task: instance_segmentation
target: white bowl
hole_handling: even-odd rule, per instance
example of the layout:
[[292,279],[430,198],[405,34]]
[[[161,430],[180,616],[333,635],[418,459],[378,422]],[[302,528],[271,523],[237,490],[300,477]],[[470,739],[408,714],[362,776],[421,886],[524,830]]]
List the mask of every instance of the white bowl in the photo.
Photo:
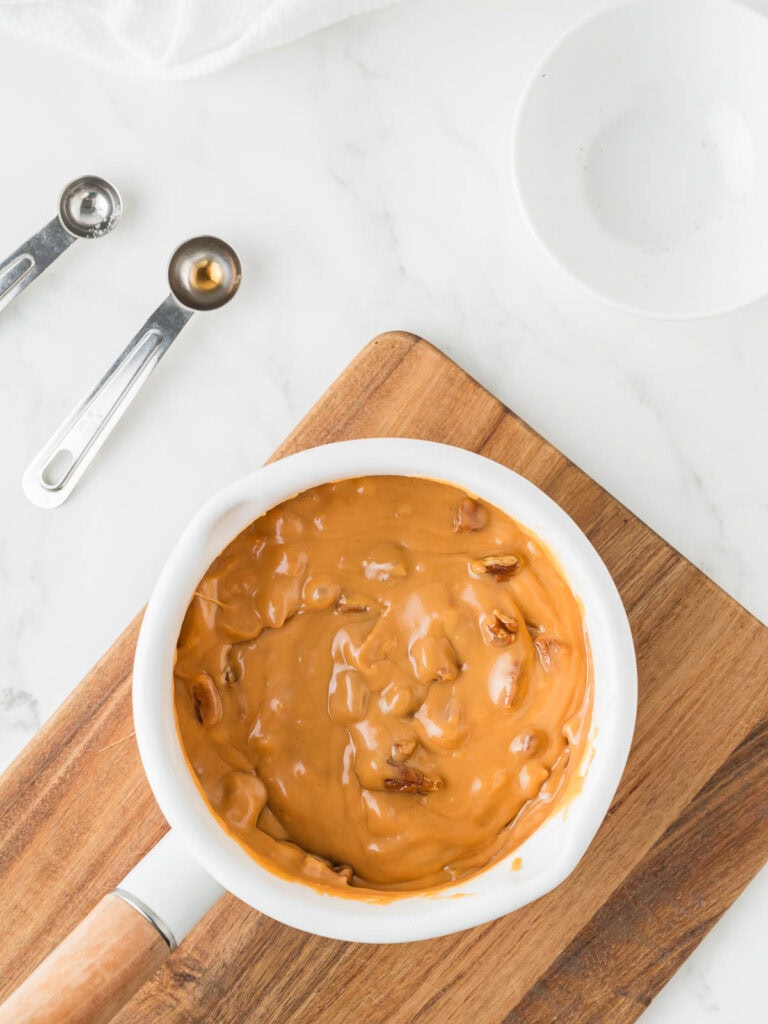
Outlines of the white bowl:
[[[633,645],[625,612],[610,575],[584,534],[553,501],[522,477],[485,458],[457,448],[417,440],[375,439],[344,442],[308,450],[271,464],[221,491],[196,515],[169,558],[146,610],[136,655],[133,682],[135,728],[142,761],[158,803],[181,844],[215,880],[248,904],[289,925],[333,938],[371,942],[400,942],[442,935],[496,918],[537,898],[561,882],[576,866],[603,820],[620,779],[630,747],[636,708],[636,671]],[[513,853],[474,877],[426,894],[412,894],[383,902],[325,894],[300,881],[288,881],[260,866],[222,827],[206,805],[185,761],[175,722],[172,679],[176,641],[191,595],[213,559],[245,526],[272,507],[300,491],[335,479],[384,474],[408,475],[448,481],[501,508],[547,542],[582,604],[594,665],[594,712],[582,788]],[[520,870],[511,870],[512,858],[521,858]]]
[[711,315],[742,306],[768,293],[768,18],[735,0],[633,0],[595,14],[565,34],[541,62],[524,92],[514,125],[512,153],[513,175],[522,208],[534,233],[556,262],[596,296],[627,311],[676,320]]

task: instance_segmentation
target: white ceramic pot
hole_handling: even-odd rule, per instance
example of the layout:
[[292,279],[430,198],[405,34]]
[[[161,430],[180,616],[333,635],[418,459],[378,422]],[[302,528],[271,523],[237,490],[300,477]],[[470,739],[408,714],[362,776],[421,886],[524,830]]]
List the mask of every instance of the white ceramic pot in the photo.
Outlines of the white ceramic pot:
[[[297,928],[334,938],[363,942],[398,942],[435,937],[489,921],[527,904],[555,887],[575,868],[601,824],[619,782],[630,747],[636,710],[636,667],[630,629],[618,593],[602,561],[576,525],[555,503],[522,477],[482,457],[457,448],[415,440],[379,439],[344,442],[309,450],[277,462],[233,484],[211,499],[191,522],[165,566],[145,613],[134,665],[134,719],[140,753],[155,796],[172,829],[0,1007],[0,1024],[67,1019],[72,1024],[106,1024],[227,889],[265,914]],[[588,748],[581,763],[581,786],[517,849],[481,873],[446,887],[374,903],[361,896],[322,893],[300,880],[286,880],[263,867],[229,836],[208,808],[188,768],[176,727],[173,698],[173,665],[177,637],[194,589],[214,558],[249,523],[275,505],[305,489],[337,479],[376,474],[412,475],[453,483],[505,511],[545,541],[582,604],[594,667],[593,717]]]
[[[527,480],[496,463],[461,449],[418,440],[371,439],[338,443],[301,452],[259,470],[219,492],[195,516],[166,563],[145,614],[136,655],[133,682],[135,728],[141,756],[150,784],[172,831],[122,883],[119,890],[147,912],[178,941],[226,889],[261,912],[296,928],[337,939],[380,943],[427,939],[483,923],[519,908],[554,888],[573,871],[599,828],[618,785],[629,751],[636,712],[636,665],[630,629],[619,595],[605,566],[585,536],[563,510]],[[582,763],[583,784],[562,810],[556,810],[525,843],[481,873],[447,887],[377,903],[320,892],[301,881],[284,879],[262,867],[222,828],[205,803],[185,760],[175,722],[172,684],[175,647],[182,621],[196,586],[215,556],[247,525],[270,508],[301,491],[326,482],[358,476],[387,474],[425,477],[452,483],[502,509],[547,542],[582,605],[594,664],[594,703],[590,742]],[[510,869],[513,857],[521,863],[518,870]]]

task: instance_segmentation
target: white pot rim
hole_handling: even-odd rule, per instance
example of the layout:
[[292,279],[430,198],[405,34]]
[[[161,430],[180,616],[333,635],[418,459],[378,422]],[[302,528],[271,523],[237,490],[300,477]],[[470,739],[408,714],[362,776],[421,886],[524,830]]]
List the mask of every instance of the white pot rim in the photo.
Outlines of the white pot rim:
[[[637,675],[631,632],[619,594],[605,566],[583,533],[560,507],[526,479],[499,464],[466,450],[426,441],[395,438],[380,438],[341,442],[303,451],[271,464],[231,484],[211,498],[194,517],[168,559],[149,602],[142,625],[134,664],[133,699],[136,735],[145,772],[163,813],[195,859],[225,888],[266,915],[300,929],[333,938],[366,942],[403,942],[446,934],[497,918],[528,903],[554,888],[572,872],[599,828],[617,788],[629,751],[636,713]],[[220,826],[206,804],[187,766],[175,725],[172,680],[173,658],[179,630],[194,589],[215,556],[250,522],[283,500],[320,483],[366,475],[401,475],[423,477],[450,482],[501,508],[541,538],[555,556],[583,607],[594,665],[594,703],[589,766],[579,790],[522,845],[480,874],[441,889],[381,902],[322,893],[307,884],[278,876],[260,865]]]

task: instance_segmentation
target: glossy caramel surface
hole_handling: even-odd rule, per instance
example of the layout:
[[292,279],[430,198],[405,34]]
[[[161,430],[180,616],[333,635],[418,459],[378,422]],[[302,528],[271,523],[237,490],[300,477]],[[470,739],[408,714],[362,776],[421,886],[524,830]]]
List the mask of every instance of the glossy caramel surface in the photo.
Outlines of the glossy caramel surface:
[[368,477],[319,486],[288,500],[247,527],[216,559],[197,587],[179,636],[174,685],[178,726],[185,753],[215,814],[260,861],[278,872],[337,890],[365,888],[394,893],[437,886],[478,871],[519,844],[553,810],[582,759],[591,709],[591,681],[580,606],[541,543],[506,514],[450,485],[420,478]]

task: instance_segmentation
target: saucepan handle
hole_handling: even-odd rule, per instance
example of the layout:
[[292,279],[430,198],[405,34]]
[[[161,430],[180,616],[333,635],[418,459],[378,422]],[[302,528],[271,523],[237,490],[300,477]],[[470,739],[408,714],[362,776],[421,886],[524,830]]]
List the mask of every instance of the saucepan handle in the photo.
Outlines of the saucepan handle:
[[105,896],[63,942],[45,959],[0,1008],[0,1024],[106,1024],[161,965],[176,946],[223,894],[223,888],[192,858],[175,832],[169,832],[109,895]]

